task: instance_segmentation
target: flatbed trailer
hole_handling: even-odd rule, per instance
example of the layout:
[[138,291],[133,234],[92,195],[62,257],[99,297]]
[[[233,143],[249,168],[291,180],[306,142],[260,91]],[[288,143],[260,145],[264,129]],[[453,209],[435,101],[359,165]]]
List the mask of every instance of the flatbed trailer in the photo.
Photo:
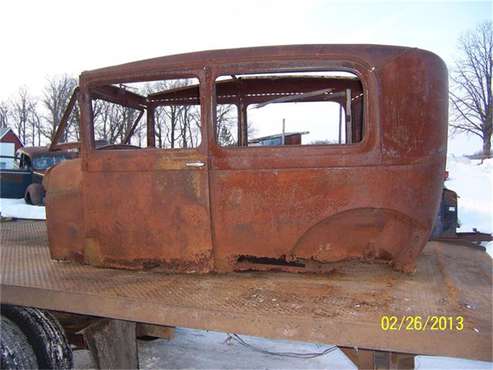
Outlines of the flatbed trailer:
[[[325,274],[305,274],[270,272],[252,272],[217,274],[167,274],[150,271],[134,271],[99,268],[68,262],[58,262],[50,259],[45,222],[1,222],[1,303],[143,323],[203,329],[273,338],[332,344],[345,347],[417,354],[459,357],[477,360],[492,361],[492,259],[482,251],[442,242],[429,242],[418,260],[416,273],[409,274],[393,271],[389,265],[354,261],[334,265],[332,272]],[[425,329],[417,330],[416,321],[410,326],[407,317],[421,317],[424,324],[431,316],[452,317],[454,327],[432,330],[430,322]],[[381,321],[383,316],[395,316],[398,320],[394,330],[383,330]],[[456,330],[456,317],[463,317],[463,330]]]

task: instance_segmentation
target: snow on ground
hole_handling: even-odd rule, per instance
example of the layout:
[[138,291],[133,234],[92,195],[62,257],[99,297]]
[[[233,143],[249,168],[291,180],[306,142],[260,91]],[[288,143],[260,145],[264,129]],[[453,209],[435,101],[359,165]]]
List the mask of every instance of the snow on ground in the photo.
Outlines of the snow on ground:
[[454,369],[473,370],[490,370],[493,368],[493,364],[490,362],[481,361],[477,361],[447,357],[429,356],[415,356],[415,370],[450,370]]
[[[449,189],[454,191],[459,195],[458,204],[458,216],[461,227],[458,231],[461,232],[473,231],[475,227],[479,232],[493,233],[493,157],[482,162],[479,160],[471,160],[465,157],[457,157],[452,155],[447,158],[447,169],[449,173],[449,180],[446,181],[445,186]],[[489,254],[493,257],[493,243],[490,242],[486,247]]]
[[[335,369],[357,369],[344,353],[338,349],[321,356],[310,359],[305,359],[271,355],[258,352],[244,346],[233,340],[228,340],[228,334],[211,331],[177,328],[175,337],[169,341],[160,339],[152,341],[139,341],[139,363],[141,369]],[[283,340],[272,340],[250,336],[240,336],[244,341],[257,348],[275,352],[320,353],[331,346]],[[88,351],[76,351],[74,355],[75,369],[95,368]]]
[[26,204],[23,198],[19,199],[14,199],[0,198],[0,213],[1,217],[17,218],[21,219],[46,220],[45,207],[43,206],[35,206]]
[[493,158],[485,160],[481,165],[481,160],[473,160],[463,157],[448,156],[447,169],[449,172],[449,179],[446,183],[446,187],[456,192],[459,196],[459,221],[461,225],[460,231],[471,231],[475,228],[482,232],[493,233],[493,220],[492,216],[493,202]]

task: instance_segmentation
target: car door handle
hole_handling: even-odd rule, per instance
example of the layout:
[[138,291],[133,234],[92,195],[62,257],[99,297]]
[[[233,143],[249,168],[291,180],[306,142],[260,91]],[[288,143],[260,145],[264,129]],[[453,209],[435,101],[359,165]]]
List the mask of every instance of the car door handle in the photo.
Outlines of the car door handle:
[[193,167],[197,168],[204,167],[205,165],[205,163],[201,161],[196,161],[192,162],[186,162],[185,165],[187,167]]

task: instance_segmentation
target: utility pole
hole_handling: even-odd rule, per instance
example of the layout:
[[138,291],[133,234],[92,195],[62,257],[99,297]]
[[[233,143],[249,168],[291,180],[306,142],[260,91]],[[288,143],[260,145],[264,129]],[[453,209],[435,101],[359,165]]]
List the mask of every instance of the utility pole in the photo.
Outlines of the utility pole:
[[283,118],[282,123],[282,132],[281,141],[281,145],[285,145],[285,120],[286,122],[285,118]]

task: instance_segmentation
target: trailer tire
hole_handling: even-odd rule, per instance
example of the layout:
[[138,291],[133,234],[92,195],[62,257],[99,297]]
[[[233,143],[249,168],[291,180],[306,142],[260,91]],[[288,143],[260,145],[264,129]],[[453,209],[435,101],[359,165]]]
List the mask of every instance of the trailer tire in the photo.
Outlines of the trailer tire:
[[34,308],[9,305],[1,305],[1,314],[15,323],[25,335],[35,354],[39,368],[46,369],[71,369],[73,366],[73,353],[64,331],[60,324],[50,313]]
[[2,316],[1,321],[0,348],[0,369],[37,369],[38,367],[36,357],[33,350],[26,337],[17,325],[7,318]]

